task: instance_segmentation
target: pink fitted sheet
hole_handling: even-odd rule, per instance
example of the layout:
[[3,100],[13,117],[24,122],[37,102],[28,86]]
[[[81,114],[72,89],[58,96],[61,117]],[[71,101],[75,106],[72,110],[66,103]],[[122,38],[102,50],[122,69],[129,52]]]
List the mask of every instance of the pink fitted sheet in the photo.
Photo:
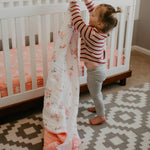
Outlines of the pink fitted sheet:
[[[10,49],[10,55],[11,71],[13,87],[13,91],[15,94],[20,93],[20,85],[19,78],[18,61],[17,50],[15,47],[14,49]],[[25,46],[24,48],[23,46],[23,53],[24,69],[25,81],[25,85],[26,91],[31,90],[32,88],[31,68],[30,52],[30,48],[29,46]],[[36,61],[36,69],[37,83],[37,87],[42,87],[43,85],[43,74],[42,57],[42,50],[41,45],[35,45]],[[2,50],[0,53],[0,89],[1,97],[7,96],[8,95],[7,91],[6,80],[6,76],[4,62],[4,54]],[[52,56],[53,50],[53,43],[48,43],[48,51],[47,49],[48,55],[48,63],[50,63],[50,60]]]
[[[14,94],[20,93],[20,87],[19,74],[18,65],[17,50],[15,47],[14,49],[10,49],[10,54],[11,72],[12,78],[13,90]],[[23,46],[23,55],[24,67],[25,83],[25,87],[26,91],[28,91],[32,89],[32,82],[31,73],[30,48],[29,46],[25,46],[24,48]],[[37,87],[42,87],[43,85],[43,75],[42,56],[42,50],[41,45],[35,45],[36,57],[36,67],[37,83]],[[5,66],[4,59],[4,55],[3,51],[0,51],[0,91],[1,97],[8,96],[7,90],[6,79]],[[50,61],[52,57],[53,51],[53,43],[48,43],[48,47],[47,51],[48,55],[48,66],[50,65]],[[80,62],[80,76],[84,76],[84,63],[82,62]],[[107,53],[106,51],[108,64],[107,68],[109,68],[110,56],[110,49],[111,48],[107,47]],[[115,50],[114,53],[114,59],[113,66],[117,66],[117,50]],[[124,64],[124,57],[122,54],[121,60],[121,64]]]

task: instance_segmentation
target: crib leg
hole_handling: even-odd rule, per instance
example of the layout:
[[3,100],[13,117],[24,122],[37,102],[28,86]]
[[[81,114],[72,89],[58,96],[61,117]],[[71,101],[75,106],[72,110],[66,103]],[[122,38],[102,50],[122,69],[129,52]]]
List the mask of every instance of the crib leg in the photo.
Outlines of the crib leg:
[[120,79],[120,84],[121,86],[125,86],[126,84],[126,78],[125,78],[121,80]]

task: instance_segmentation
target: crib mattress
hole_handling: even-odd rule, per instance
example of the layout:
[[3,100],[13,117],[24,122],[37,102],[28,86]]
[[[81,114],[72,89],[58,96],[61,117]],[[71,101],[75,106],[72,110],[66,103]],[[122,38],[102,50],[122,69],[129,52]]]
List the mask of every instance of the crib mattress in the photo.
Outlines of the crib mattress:
[[[19,74],[18,65],[17,50],[15,47],[14,49],[10,49],[10,56],[11,70],[12,78],[13,90],[14,94],[20,93],[20,87]],[[23,46],[23,55],[24,67],[25,83],[25,87],[26,91],[32,90],[32,82],[31,73],[30,48],[29,46],[25,46],[24,48]],[[35,45],[36,57],[36,69],[37,83],[37,87],[42,87],[43,85],[43,75],[42,56],[42,50],[41,45]],[[0,51],[0,91],[1,97],[9,96],[8,95],[7,90],[6,79],[6,75],[5,70],[4,55],[3,51]],[[53,43],[48,43],[48,47],[47,51],[48,55],[48,66],[50,65],[50,61],[52,57],[53,51]],[[80,76],[84,76],[84,63],[82,62],[80,62]],[[107,68],[109,68],[110,54],[110,50],[108,46],[107,49],[107,53],[106,51],[108,64]],[[113,66],[117,66],[117,50],[115,50],[114,53],[114,59]],[[122,56],[121,60],[121,64],[125,63],[124,62],[124,56]]]

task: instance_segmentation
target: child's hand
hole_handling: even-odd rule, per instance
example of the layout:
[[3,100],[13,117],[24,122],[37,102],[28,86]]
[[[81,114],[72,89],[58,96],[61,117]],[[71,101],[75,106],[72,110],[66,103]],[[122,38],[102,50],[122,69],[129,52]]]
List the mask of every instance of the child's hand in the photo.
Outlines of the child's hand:
[[88,0],[84,0],[85,3],[88,3],[90,1]]

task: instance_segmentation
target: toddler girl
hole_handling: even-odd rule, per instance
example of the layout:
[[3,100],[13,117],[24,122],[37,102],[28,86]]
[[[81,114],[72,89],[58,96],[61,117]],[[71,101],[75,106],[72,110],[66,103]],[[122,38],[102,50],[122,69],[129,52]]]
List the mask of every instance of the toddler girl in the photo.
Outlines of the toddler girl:
[[89,25],[86,25],[82,19],[80,13],[80,8],[77,2],[71,2],[70,5],[70,11],[72,15],[72,21],[76,29],[80,32],[81,38],[81,49],[80,58],[82,62],[83,60],[87,69],[87,83],[89,91],[91,96],[94,101],[95,107],[92,107],[88,109],[88,110],[92,112],[96,111],[97,115],[97,116],[89,120],[90,124],[96,125],[102,123],[106,121],[105,116],[105,109],[103,101],[103,96],[101,91],[103,82],[106,78],[106,74],[107,68],[106,61],[107,63],[105,51],[106,51],[106,40],[108,32],[112,30],[117,24],[117,20],[115,16],[114,15],[121,12],[120,8],[114,9],[111,5],[105,4],[101,4],[95,7],[94,6],[94,2],[91,0],[84,0],[85,3],[89,11],[90,15]]

